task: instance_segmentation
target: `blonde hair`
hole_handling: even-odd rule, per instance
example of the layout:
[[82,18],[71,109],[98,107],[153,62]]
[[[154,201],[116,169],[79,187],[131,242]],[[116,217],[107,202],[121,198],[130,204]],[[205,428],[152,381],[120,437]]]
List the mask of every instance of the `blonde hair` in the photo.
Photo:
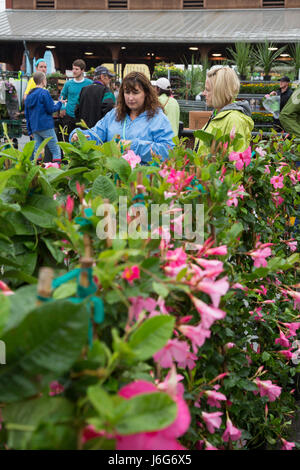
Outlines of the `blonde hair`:
[[207,73],[207,79],[209,80],[212,87],[212,106],[217,109],[223,108],[225,106],[231,103],[235,99],[239,92],[240,86],[240,82],[236,73],[233,69],[228,66],[213,66]]

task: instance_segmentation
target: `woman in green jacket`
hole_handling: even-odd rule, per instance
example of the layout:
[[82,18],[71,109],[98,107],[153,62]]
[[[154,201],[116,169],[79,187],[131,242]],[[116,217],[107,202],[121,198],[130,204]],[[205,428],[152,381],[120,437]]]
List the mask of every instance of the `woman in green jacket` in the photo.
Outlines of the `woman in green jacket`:
[[[235,71],[228,66],[213,66],[207,73],[205,85],[205,89],[203,93],[206,99],[207,106],[215,108],[208,122],[202,130],[212,134],[215,129],[221,129],[223,135],[228,134],[232,131],[242,136],[242,144],[239,151],[243,151],[249,146],[251,137],[251,132],[254,126],[254,123],[251,117],[251,110],[248,101],[234,101],[239,92],[240,86],[239,80]],[[195,148],[198,153],[209,153],[210,149],[206,144],[198,139],[195,143]]]

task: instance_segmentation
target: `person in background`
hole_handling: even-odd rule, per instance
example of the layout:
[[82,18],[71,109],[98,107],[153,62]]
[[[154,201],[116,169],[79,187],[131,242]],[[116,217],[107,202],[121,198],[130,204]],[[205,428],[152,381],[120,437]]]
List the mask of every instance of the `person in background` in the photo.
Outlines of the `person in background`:
[[86,63],[82,59],[78,59],[73,62],[72,67],[73,79],[69,80],[65,83],[61,93],[62,98],[67,101],[66,109],[61,111],[60,114],[61,117],[60,124],[62,127],[66,127],[67,135],[76,127],[75,109],[78,102],[81,90],[86,86],[91,85],[93,81],[84,77],[84,72],[86,68]]
[[[43,72],[46,76],[47,72],[47,65],[44,59],[41,58],[36,61],[36,72]],[[24,101],[25,101],[29,93],[32,89],[36,87],[33,77],[31,77],[28,82],[27,85],[26,89],[24,93]]]
[[[108,113],[91,129],[82,132],[90,139],[95,140],[98,144],[110,141],[118,136],[121,137],[121,144],[132,150],[136,155],[140,156],[142,164],[146,164],[152,160],[152,154],[160,155],[164,161],[168,156],[169,150],[175,146],[172,140],[174,134],[170,122],[164,113],[158,100],[157,93],[146,76],[140,72],[132,72],[127,75],[122,82],[120,89],[117,106]],[[78,139],[76,128],[71,134],[69,139],[72,143]]]
[[[284,107],[293,93],[293,91],[290,87],[290,81],[289,77],[285,76],[280,79],[279,86],[279,90],[270,92],[270,96],[276,96],[274,95],[280,96],[280,113]],[[274,119],[274,127],[281,131],[282,129],[279,119]]]
[[119,93],[120,85],[120,81],[115,81],[114,84],[114,95],[116,100],[117,100]]
[[[205,85],[205,89],[203,93],[208,107],[215,108],[209,120],[202,129],[209,133],[216,129],[220,129],[223,135],[228,134],[234,129],[236,133],[241,135],[243,141],[239,151],[243,151],[250,145],[251,133],[254,123],[251,117],[251,110],[248,101],[234,101],[239,92],[240,86],[239,80],[235,71],[228,66],[223,66],[215,65],[207,73]],[[198,139],[195,140],[195,148],[198,153],[204,152],[208,153],[210,149],[206,144]]]
[[115,97],[110,88],[110,79],[114,76],[105,66],[99,66],[95,68],[94,77],[94,82],[90,85],[83,87],[79,96],[79,102],[75,109],[75,116],[77,122],[83,119],[88,127],[92,127],[109,111],[115,106]]
[[170,81],[166,77],[161,77],[155,82],[155,86],[157,91],[159,102],[161,103],[163,110],[168,118],[170,122],[175,136],[178,136],[179,128],[180,110],[178,102],[171,95],[172,93]]
[[60,148],[57,143],[57,137],[54,128],[54,123],[52,114],[60,109],[62,105],[62,100],[55,104],[48,90],[45,89],[47,85],[47,81],[45,73],[41,72],[36,72],[33,76],[35,86],[29,93],[25,102],[25,116],[29,135],[32,135],[35,142],[34,154],[42,142],[49,137],[52,139],[46,144],[52,154],[52,161],[60,163],[61,159]]

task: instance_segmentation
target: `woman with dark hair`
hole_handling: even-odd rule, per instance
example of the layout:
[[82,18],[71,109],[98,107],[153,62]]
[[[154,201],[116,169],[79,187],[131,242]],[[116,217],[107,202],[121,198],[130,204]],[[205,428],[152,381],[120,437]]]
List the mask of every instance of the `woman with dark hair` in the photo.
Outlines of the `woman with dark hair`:
[[[132,72],[125,77],[121,85],[116,107],[108,113],[92,128],[82,132],[89,138],[99,143],[103,143],[111,140],[117,136],[121,136],[121,143],[124,145],[129,145],[131,150],[141,157],[142,164],[145,164],[152,160],[152,153],[161,156],[163,160],[167,158],[169,150],[175,146],[172,140],[174,134],[169,121],[162,109],[155,90],[148,79],[143,73],[137,72]],[[70,135],[70,142],[78,140],[76,129]]]

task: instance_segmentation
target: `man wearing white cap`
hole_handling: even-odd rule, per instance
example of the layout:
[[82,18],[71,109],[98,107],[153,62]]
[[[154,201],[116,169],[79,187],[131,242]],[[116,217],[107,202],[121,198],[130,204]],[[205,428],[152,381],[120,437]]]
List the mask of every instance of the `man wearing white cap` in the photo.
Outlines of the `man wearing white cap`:
[[179,105],[177,101],[171,95],[172,91],[170,82],[166,77],[161,77],[155,82],[155,86],[158,94],[158,98],[163,108],[164,113],[165,113],[169,120],[175,136],[178,136],[179,127],[180,111]]

